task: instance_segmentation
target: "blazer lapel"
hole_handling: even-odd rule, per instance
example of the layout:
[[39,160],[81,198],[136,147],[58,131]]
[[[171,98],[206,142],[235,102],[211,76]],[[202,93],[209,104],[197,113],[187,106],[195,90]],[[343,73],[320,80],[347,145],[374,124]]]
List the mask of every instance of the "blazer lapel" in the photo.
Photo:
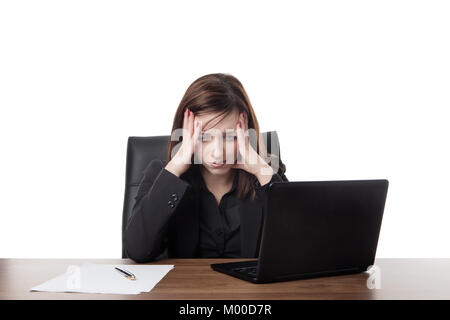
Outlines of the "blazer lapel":
[[177,210],[176,232],[178,252],[177,256],[180,258],[191,258],[197,256],[197,252],[199,229],[199,197],[197,197],[191,192],[190,192],[181,210]]
[[[191,171],[186,177],[191,184],[197,186],[188,191],[186,200],[181,203],[182,207],[176,213],[176,218],[175,229],[177,240],[177,256],[181,258],[186,257],[196,257],[198,253],[199,220],[200,200],[198,188],[198,180],[195,180],[195,174]],[[261,203],[257,201],[243,201],[239,208],[240,220],[241,256],[253,258],[258,257],[258,253],[263,221],[263,207]]]
[[191,184],[192,188],[188,188],[188,190],[176,213],[175,232],[177,239],[177,252],[176,256],[180,258],[189,258],[196,257],[199,237],[199,213],[200,207],[198,187],[195,181],[195,172],[193,166],[181,177]]
[[[178,254],[179,258],[197,256],[198,237],[199,229],[199,197],[192,194],[188,201],[185,203],[184,210],[180,210],[179,214],[177,217],[176,227]],[[252,258],[258,257],[258,249],[262,230],[263,218],[263,209],[262,205],[256,202],[251,203],[245,202],[239,207],[240,219],[241,256]]]

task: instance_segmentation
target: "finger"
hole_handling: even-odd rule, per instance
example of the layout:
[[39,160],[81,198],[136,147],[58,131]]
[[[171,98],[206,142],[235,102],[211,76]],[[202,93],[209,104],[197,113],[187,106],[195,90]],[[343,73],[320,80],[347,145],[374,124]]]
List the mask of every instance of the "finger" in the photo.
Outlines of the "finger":
[[193,124],[194,120],[194,116],[193,112],[189,110],[188,125],[188,132],[189,136],[192,136],[193,134],[194,125]]
[[182,131],[183,135],[183,140],[187,135],[187,131],[188,125],[187,127],[188,121],[188,108],[186,108],[183,115],[183,133]]
[[239,121],[241,124],[241,126],[244,130],[245,128],[244,118],[243,114],[245,113],[241,112],[239,115]]
[[249,136],[248,127],[245,116],[245,112],[243,112],[241,118],[241,123],[243,139],[243,141],[242,139],[244,147],[247,150],[249,142]]
[[187,122],[188,108],[186,108],[183,114],[183,129],[186,129],[187,127]]
[[195,116],[194,127],[194,133],[193,137],[194,141],[193,145],[194,161],[198,161],[195,163],[203,163],[202,146],[201,131],[202,133],[202,124],[200,120],[196,117]]
[[245,112],[241,113],[243,114],[243,120],[244,124],[243,128],[244,126],[244,131],[247,131],[248,129],[248,118],[246,113]]
[[242,161],[245,157],[245,142],[244,138],[245,139],[242,127],[242,123],[240,119],[237,124],[236,131],[237,139],[238,149],[241,155],[242,159]]
[[194,126],[195,124],[193,137],[194,145],[194,146],[198,144],[198,139],[200,135],[201,129],[201,121],[196,118],[195,117]]
[[245,145],[247,146],[249,144],[249,140],[248,123],[247,115],[244,111],[243,114],[242,119],[243,125],[243,130],[245,138]]

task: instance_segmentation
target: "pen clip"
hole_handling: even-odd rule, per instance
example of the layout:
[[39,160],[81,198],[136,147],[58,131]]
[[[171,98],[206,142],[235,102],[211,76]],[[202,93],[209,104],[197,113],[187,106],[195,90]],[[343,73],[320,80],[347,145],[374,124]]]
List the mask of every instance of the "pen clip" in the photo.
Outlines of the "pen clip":
[[134,274],[124,269],[123,269],[116,267],[114,268],[121,273],[126,278],[130,280],[136,280],[136,278]]
[[136,279],[135,275],[131,274],[133,275],[126,275],[125,277],[129,279],[130,280],[136,280]]

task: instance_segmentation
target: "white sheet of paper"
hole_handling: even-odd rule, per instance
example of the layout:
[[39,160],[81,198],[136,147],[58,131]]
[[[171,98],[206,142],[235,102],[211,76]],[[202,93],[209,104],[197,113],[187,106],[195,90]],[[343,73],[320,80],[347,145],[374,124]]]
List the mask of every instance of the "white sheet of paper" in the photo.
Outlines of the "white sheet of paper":
[[[142,292],[149,292],[175,265],[124,265],[102,264],[85,264],[81,266],[72,266],[68,268],[67,272],[30,289],[30,291],[61,292],[95,293],[114,294],[138,294]],[[124,277],[120,272],[115,269],[116,266],[131,272],[136,276],[136,280],[130,280]]]

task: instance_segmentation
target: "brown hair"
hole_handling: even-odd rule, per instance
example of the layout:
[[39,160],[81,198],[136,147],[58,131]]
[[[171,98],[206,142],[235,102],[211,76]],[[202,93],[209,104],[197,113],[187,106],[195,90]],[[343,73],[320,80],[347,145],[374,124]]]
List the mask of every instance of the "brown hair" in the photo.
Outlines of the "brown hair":
[[[262,139],[260,137],[259,125],[255,114],[249,99],[240,81],[232,75],[220,73],[215,73],[202,76],[193,82],[186,91],[176,111],[173,122],[172,128],[172,132],[178,128],[182,128],[183,124],[183,115],[186,108],[192,111],[194,115],[216,113],[223,118],[235,110],[246,113],[248,117],[248,129],[253,128],[256,134],[256,151],[265,159],[267,154],[267,150]],[[237,171],[238,176],[237,193],[239,198],[243,199],[250,195],[252,200],[255,195],[254,184],[257,180],[255,176],[243,170],[237,169],[233,169]],[[173,141],[169,137],[168,148],[168,162],[171,158],[172,150],[179,141]]]

